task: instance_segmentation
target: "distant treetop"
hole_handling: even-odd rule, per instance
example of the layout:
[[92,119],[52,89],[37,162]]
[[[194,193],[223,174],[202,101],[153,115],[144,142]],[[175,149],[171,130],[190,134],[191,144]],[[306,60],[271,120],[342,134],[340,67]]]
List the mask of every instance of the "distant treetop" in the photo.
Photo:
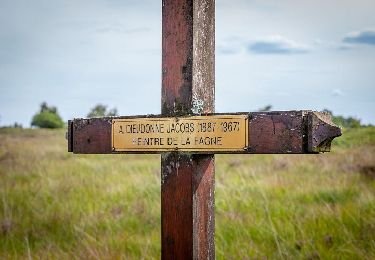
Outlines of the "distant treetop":
[[272,107],[272,105],[266,105],[266,106],[259,109],[257,110],[260,112],[267,112],[271,111]]
[[107,106],[106,106],[102,104],[97,104],[96,106],[91,109],[87,116],[89,118],[101,117],[116,116],[118,115],[118,112],[116,108],[113,108],[107,111]]
[[339,115],[333,115],[333,112],[327,109],[324,109],[323,112],[324,112],[331,115],[333,123],[334,123],[339,126],[347,128],[357,128],[363,126],[361,123],[361,120],[354,117],[348,116],[350,117],[346,117]]
[[39,113],[35,114],[32,119],[31,126],[33,126],[41,128],[48,128],[52,129],[56,128],[60,128],[64,127],[64,123],[62,119],[58,113],[57,108],[54,106],[50,106],[45,102],[43,102],[40,107],[40,109]]

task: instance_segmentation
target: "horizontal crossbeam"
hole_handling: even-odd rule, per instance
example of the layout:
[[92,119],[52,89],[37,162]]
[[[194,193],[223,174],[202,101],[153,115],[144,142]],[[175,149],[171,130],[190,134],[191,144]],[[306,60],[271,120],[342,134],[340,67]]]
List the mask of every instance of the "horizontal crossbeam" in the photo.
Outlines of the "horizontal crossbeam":
[[[202,148],[195,151],[193,147],[191,152],[208,154],[213,153],[268,154],[294,154],[309,153],[330,152],[331,140],[341,135],[341,129],[332,123],[329,115],[321,112],[305,111],[280,111],[276,112],[260,112],[225,114],[215,114],[205,115],[204,118],[212,118],[244,115],[246,118],[246,146],[239,150],[225,149],[211,150]],[[110,117],[103,118],[75,119],[69,122],[68,131],[67,135],[69,151],[78,154],[107,154],[130,153],[157,153],[168,152],[167,150],[159,149],[145,151],[139,150],[123,150],[114,148],[113,124],[117,121],[144,118],[152,120],[161,118],[161,115],[148,115],[146,116]],[[195,117],[178,117],[181,120]]]

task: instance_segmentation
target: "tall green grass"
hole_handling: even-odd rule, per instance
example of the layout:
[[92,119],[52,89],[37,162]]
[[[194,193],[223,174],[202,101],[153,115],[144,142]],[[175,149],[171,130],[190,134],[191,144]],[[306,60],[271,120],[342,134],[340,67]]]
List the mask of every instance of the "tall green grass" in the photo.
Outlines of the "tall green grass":
[[[0,258],[66,259],[70,258],[93,259],[160,259],[160,157],[156,155],[73,155],[66,152],[66,143],[63,131],[49,130],[36,130],[0,129]],[[375,259],[375,127],[345,130],[344,135],[335,141],[331,153],[315,155],[216,155],[216,254],[218,259]]]

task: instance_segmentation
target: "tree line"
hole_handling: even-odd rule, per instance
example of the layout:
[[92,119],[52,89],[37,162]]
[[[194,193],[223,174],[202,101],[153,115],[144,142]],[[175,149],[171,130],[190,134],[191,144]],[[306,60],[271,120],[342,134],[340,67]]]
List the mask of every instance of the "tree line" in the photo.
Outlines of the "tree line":
[[[44,101],[40,106],[39,111],[32,117],[31,126],[33,127],[54,129],[61,128],[65,127],[65,123],[59,114],[58,109],[54,106],[50,106]],[[339,126],[345,128],[356,128],[366,126],[362,124],[360,119],[350,116],[346,117],[341,115],[336,115],[330,110],[324,108],[323,112],[330,114],[334,123]],[[109,109],[106,105],[101,104],[97,104],[92,108],[87,115],[87,118],[103,117],[114,116],[118,116],[118,112],[116,108]],[[272,105],[267,105],[257,110],[260,112],[267,112],[272,110]],[[8,127],[17,128],[22,128],[22,125],[17,123]]]
[[[330,115],[332,119],[332,122],[337,125],[344,128],[357,128],[365,125],[362,124],[360,119],[350,116],[346,117],[341,115],[334,115],[332,111],[327,109],[325,109],[321,112],[323,112]],[[272,110],[272,105],[268,105],[264,107],[257,110],[260,112],[267,112]]]
[[[40,110],[33,117],[31,123],[31,127],[46,128],[53,129],[65,127],[65,124],[58,112],[57,108],[54,106],[50,106],[45,102],[43,102],[40,107]],[[117,116],[117,109],[113,108],[108,110],[106,106],[102,104],[98,104],[92,108],[87,115],[88,118],[100,117],[109,116]]]

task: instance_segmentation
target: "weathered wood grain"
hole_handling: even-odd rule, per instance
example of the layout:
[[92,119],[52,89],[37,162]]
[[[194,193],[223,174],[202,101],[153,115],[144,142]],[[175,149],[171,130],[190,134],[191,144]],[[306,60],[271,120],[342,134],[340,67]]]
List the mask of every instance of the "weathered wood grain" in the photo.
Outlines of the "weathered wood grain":
[[70,143],[74,153],[91,154],[104,154],[112,152],[111,142],[111,138],[112,128],[111,120],[107,118],[93,118],[89,119],[74,119],[72,123],[72,133]]
[[[330,151],[330,144],[333,139],[341,135],[341,129],[333,124],[325,113],[309,111],[279,111],[277,112],[263,112],[235,113],[238,114],[249,114],[249,120],[248,130],[249,136],[249,144],[248,149],[237,153],[252,154],[280,154],[290,153],[294,154],[309,153],[326,152]],[[121,152],[113,152],[111,146],[111,126],[110,122],[113,118],[101,118],[97,119],[75,119],[72,123],[73,129],[69,141],[69,148],[72,144],[72,152],[77,153],[123,153]],[[162,115],[148,115],[138,117],[165,117]],[[232,152],[218,151],[217,153],[234,153]],[[135,118],[133,117],[115,117],[118,118]],[[125,153],[140,153],[138,152],[122,152]],[[161,153],[156,151],[146,153]],[[221,115],[219,114],[210,114],[213,115]]]
[[284,112],[260,112],[250,113],[249,126],[249,142],[248,153],[306,153],[305,145],[307,139],[303,137],[306,131],[306,114],[309,112],[303,111],[292,111]]
[[[162,98],[161,103],[163,116],[179,116],[183,115],[214,112],[214,91],[215,77],[214,73],[215,49],[215,0],[163,0],[162,9]],[[162,259],[215,259],[214,231],[214,155],[170,153],[162,155],[161,169],[162,173],[161,215],[162,225]]]
[[314,153],[325,152],[329,152],[331,148],[331,143],[334,138],[341,135],[341,129],[333,124],[332,119],[331,121],[331,116],[325,113],[309,113],[307,121],[308,129],[308,134],[307,132],[308,140],[308,146],[307,148],[308,152]]

